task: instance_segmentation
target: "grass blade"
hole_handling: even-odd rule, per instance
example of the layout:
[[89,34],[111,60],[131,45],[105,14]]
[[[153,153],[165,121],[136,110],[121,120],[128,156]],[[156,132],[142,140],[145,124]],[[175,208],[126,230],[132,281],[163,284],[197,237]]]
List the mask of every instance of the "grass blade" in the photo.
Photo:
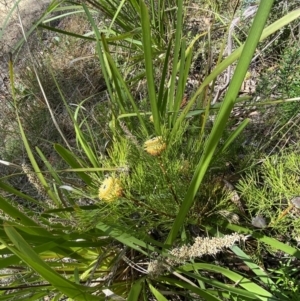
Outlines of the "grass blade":
[[205,300],[210,301],[221,301],[223,300],[216,297],[209,293],[206,289],[202,289],[185,282],[172,278],[163,277],[159,277],[159,281],[170,285],[170,284],[177,287],[184,288],[189,291],[194,293],[200,296]]
[[201,263],[197,263],[193,264],[190,264],[180,268],[180,270],[188,271],[199,270],[205,270],[219,273],[226,277],[245,289],[246,290],[254,295],[257,295],[259,299],[267,301],[268,300],[272,300],[272,298],[274,298],[273,300],[278,300],[278,299],[274,297],[271,293],[265,290],[265,289],[246,278],[244,276],[234,272],[228,269],[211,264]]
[[[108,62],[110,65],[115,81],[115,85],[120,91],[124,90],[132,106],[135,113],[139,120],[141,125],[142,125],[144,130],[147,131],[144,121],[141,117],[141,114],[140,114],[137,106],[133,98],[127,85],[118,69],[109,53],[107,51],[106,55]],[[107,45],[103,36],[102,35],[102,40],[105,48],[108,50]]]
[[247,118],[241,122],[237,128],[233,131],[227,139],[222,147],[219,151],[220,154],[224,152],[229,147],[232,142],[236,140],[236,139],[241,133],[249,123],[251,119]]
[[100,229],[102,231],[107,235],[119,241],[125,245],[142,253],[147,256],[149,254],[142,249],[143,248],[152,252],[154,252],[156,249],[152,246],[128,233],[126,233],[115,227],[109,226],[101,222],[99,222],[96,226],[96,228]]
[[32,233],[36,235],[44,235],[49,236],[49,235],[48,231],[44,229],[37,223],[28,217],[16,208],[16,207],[10,204],[13,202],[9,202],[7,199],[3,198],[0,194],[0,209],[12,218],[16,220],[27,229],[28,233]]
[[[54,147],[56,151],[67,163],[67,164],[73,168],[77,169],[78,168],[82,168],[82,166],[80,160],[72,153],[68,150],[62,146],[58,144],[55,144]],[[78,176],[88,185],[89,185],[92,183],[92,179],[86,174],[82,172],[78,172]]]
[[[176,104],[175,99],[175,89],[176,81],[177,67],[179,58],[179,54],[181,46],[182,31],[183,15],[183,6],[184,8],[183,0],[179,0],[177,6],[177,17],[176,24],[175,41],[173,57],[173,61],[172,63],[173,67],[172,72],[170,85],[169,92],[169,100],[168,98],[169,111],[173,111],[177,106],[178,108],[180,104]],[[174,112],[170,117],[169,124],[169,128],[172,124],[177,116],[177,112]],[[180,64],[184,64],[183,60]]]
[[88,288],[75,284],[61,276],[56,272],[51,269],[38,255],[16,230],[8,224],[4,224],[4,228],[7,235],[13,243],[15,247],[8,246],[4,243],[9,249],[30,267],[38,273],[47,281],[60,291],[65,294],[69,297],[79,301],[84,301],[88,300],[93,301],[99,301],[99,297],[94,296],[86,292]]
[[13,6],[10,10],[2,24],[0,24],[1,25],[0,29],[1,27],[0,34],[0,39],[1,41],[4,32],[8,24],[12,17],[12,15],[14,11],[17,7],[19,3],[22,0],[17,0],[19,1],[15,1]]
[[261,1],[243,50],[242,54],[235,71],[229,88],[208,139],[205,145],[205,148],[195,172],[192,180],[180,209],[180,214],[178,214],[173,224],[172,228],[166,241],[166,243],[170,245],[174,242],[181,227],[183,226],[185,218],[194,201],[194,198],[205,175],[213,156],[227,122],[240,88],[244,79],[262,32],[268,16],[273,4],[273,1]]
[[167,300],[154,286],[150,283],[148,283],[148,285],[150,290],[157,300],[158,301],[167,301]]
[[136,301],[140,300],[139,298],[141,291],[143,287],[144,278],[141,279],[137,280],[132,286],[128,296],[128,299],[126,300]]
[[168,88],[165,92],[165,85],[167,78],[167,74],[170,58],[171,48],[172,44],[172,40],[170,40],[165,56],[163,69],[162,71],[162,75],[160,81],[160,85],[158,95],[158,109],[161,114],[161,116],[164,116],[166,112],[167,101],[167,97],[164,97],[164,93],[168,93]]
[[154,79],[152,59],[152,45],[151,40],[150,21],[149,17],[148,10],[144,2],[145,1],[140,1],[141,11],[140,15],[142,23],[142,37],[145,62],[146,74],[148,90],[149,98],[153,117],[154,127],[157,135],[161,135],[161,125],[160,127],[161,119],[161,112],[158,111],[158,106],[156,97]]
[[283,251],[283,252],[300,259],[300,251],[295,248],[294,248],[275,239],[269,237],[261,233],[236,225],[230,224],[228,224],[224,226],[226,227],[226,228],[238,233],[249,234],[256,239],[269,245],[275,249]]

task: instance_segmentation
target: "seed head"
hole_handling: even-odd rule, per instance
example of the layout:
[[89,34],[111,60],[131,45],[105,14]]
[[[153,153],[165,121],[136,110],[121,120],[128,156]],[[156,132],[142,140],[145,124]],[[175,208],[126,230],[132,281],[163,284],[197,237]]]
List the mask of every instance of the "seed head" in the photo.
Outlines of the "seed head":
[[36,190],[41,197],[46,198],[47,196],[46,190],[45,189],[42,185],[40,181],[29,165],[28,165],[24,163],[22,165],[23,172],[27,175],[28,180],[31,184]]
[[242,241],[246,241],[247,237],[238,233],[234,233],[229,235],[225,235],[222,237],[196,237],[193,245],[184,245],[180,247],[170,250],[171,257],[165,260],[161,257],[149,263],[148,270],[149,274],[154,277],[160,275],[169,267],[173,267],[184,263],[192,259],[206,255],[215,255],[220,252],[224,251],[226,248],[230,248],[232,246],[237,242]]

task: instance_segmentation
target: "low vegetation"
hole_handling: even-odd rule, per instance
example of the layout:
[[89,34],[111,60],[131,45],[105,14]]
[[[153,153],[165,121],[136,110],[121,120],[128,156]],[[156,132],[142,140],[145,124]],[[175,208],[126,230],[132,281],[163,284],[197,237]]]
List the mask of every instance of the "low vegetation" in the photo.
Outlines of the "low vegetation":
[[296,1],[278,1],[262,0],[257,3],[246,1],[151,1],[84,0],[76,2],[53,2],[30,30],[31,34],[15,46],[28,59],[19,63],[16,50],[9,64],[10,84],[1,115],[1,156],[0,201],[1,283],[0,300],[213,300],[297,300],[299,293],[299,223],[300,211],[298,131],[299,107],[299,8]]

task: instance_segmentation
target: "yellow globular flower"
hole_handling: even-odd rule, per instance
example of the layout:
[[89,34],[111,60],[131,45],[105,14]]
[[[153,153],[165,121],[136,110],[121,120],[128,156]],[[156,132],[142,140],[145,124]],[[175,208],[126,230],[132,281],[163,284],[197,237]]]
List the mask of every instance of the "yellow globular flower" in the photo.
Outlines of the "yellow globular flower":
[[146,141],[144,144],[144,148],[146,152],[153,156],[157,156],[161,154],[166,148],[166,144],[163,140],[161,136],[158,136]]
[[105,179],[99,189],[99,193],[98,195],[100,200],[102,200],[106,202],[110,202],[113,201],[122,196],[123,188],[122,188],[120,180],[116,178],[110,177],[106,179]]
[[154,121],[153,115],[152,114],[149,118],[149,121],[153,123]]

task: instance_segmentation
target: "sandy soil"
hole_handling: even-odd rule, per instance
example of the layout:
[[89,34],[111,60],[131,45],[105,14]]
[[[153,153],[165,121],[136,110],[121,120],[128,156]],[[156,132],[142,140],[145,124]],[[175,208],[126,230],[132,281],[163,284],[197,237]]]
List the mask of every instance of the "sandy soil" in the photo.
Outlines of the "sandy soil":
[[[41,15],[43,11],[47,6],[51,0],[20,0],[18,4],[18,10],[16,6],[11,15],[10,14],[14,6],[15,0],[0,0],[0,91],[3,86],[3,81],[7,76],[8,54],[10,51],[14,52],[14,45],[22,38],[22,34],[17,12],[19,11],[22,21],[25,30],[29,29],[32,25]],[[6,18],[10,15],[8,23],[6,23]]]

